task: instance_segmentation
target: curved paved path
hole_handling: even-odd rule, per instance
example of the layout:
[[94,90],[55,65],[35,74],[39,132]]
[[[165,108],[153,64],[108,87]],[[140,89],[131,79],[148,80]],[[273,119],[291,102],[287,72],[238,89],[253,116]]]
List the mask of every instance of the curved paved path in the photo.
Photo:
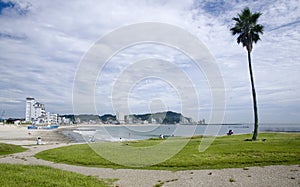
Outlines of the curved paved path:
[[123,169],[95,168],[62,164],[55,163],[35,158],[34,155],[39,152],[48,149],[50,149],[62,146],[71,145],[69,144],[54,144],[50,145],[23,146],[30,149],[24,152],[8,155],[0,157],[0,163],[24,164],[39,165],[44,165],[64,170],[71,171],[87,175],[96,176],[100,178],[115,178],[120,179],[113,185],[121,187],[129,187],[133,186],[152,187],[157,184],[163,183],[163,186],[189,186],[193,187],[200,186],[277,186],[279,187],[300,186],[300,165],[284,166],[251,167],[247,170],[241,169],[204,170],[182,171],[175,172],[156,170],[145,170]]

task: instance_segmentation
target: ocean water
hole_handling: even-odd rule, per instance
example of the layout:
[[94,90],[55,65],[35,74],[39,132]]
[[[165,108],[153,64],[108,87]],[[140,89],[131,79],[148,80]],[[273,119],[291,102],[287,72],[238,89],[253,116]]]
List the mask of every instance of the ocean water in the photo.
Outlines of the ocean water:
[[[253,124],[224,124],[222,125],[147,125],[127,125],[103,126],[99,125],[89,126],[80,126],[74,129],[64,131],[63,133],[78,142],[91,141],[119,141],[140,140],[152,138],[157,138],[162,135],[165,137],[173,136],[188,137],[199,135],[217,135],[219,136],[226,135],[229,130],[232,130],[234,134],[247,134],[253,132]],[[300,132],[300,124],[260,124],[259,129],[260,132]]]

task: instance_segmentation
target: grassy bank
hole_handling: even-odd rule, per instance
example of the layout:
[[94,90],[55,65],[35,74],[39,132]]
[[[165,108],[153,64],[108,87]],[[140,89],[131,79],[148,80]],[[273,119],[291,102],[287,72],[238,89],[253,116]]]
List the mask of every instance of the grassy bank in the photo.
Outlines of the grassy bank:
[[57,186],[70,186],[68,187],[77,186],[84,186],[91,187],[89,186],[101,187],[112,186],[113,180],[109,181],[100,180],[95,177],[81,175],[76,173],[59,170],[44,166],[30,166],[26,165],[4,164],[0,164],[0,180],[0,186],[18,187],[21,186],[41,186],[45,187],[50,186],[48,187]]
[[27,149],[22,147],[18,145],[14,145],[10,144],[0,143],[0,156],[3,155],[11,154],[21,152],[27,150]]
[[[201,137],[192,138],[184,148],[170,159],[152,166],[148,166],[142,169],[184,170],[199,169],[241,168],[252,166],[260,166],[286,164],[300,164],[300,134],[284,133],[261,133],[258,141],[244,141],[252,135],[240,135],[217,137],[210,147],[204,152],[199,152],[198,148],[201,141]],[[66,147],[58,148],[41,152],[36,155],[37,158],[45,159],[50,161],[77,165],[81,165],[95,167],[129,168],[109,161],[101,157],[86,144],[74,145]],[[113,142],[104,144],[112,148],[118,146],[140,147],[142,148],[149,147],[160,144],[165,140],[154,139],[144,141],[113,143]],[[122,152],[120,152],[117,156],[125,159],[133,157],[132,155]],[[186,140],[179,138],[173,139],[174,145]],[[105,149],[105,151],[113,151],[113,149]],[[154,155],[149,155],[149,159]],[[153,153],[157,155],[161,153]]]

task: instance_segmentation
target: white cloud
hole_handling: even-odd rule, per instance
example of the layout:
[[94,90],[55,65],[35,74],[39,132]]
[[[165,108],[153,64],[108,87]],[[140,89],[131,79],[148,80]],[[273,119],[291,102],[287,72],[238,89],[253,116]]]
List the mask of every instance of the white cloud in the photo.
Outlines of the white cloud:
[[[0,16],[0,51],[1,77],[0,110],[6,110],[6,115],[12,117],[23,117],[25,108],[24,104],[26,96],[32,96],[44,103],[49,111],[61,113],[72,113],[72,98],[73,80],[78,66],[83,56],[88,50],[99,38],[116,29],[126,25],[142,22],[162,22],[176,25],[189,31],[203,41],[215,57],[222,73],[226,87],[227,109],[225,118],[227,122],[252,122],[252,102],[246,51],[242,47],[237,45],[234,37],[230,35],[229,29],[233,24],[231,19],[246,6],[263,13],[259,21],[265,26],[265,32],[261,40],[254,48],[252,55],[254,73],[259,105],[260,118],[265,122],[284,122],[287,118],[291,122],[299,122],[299,110],[300,102],[298,98],[300,91],[299,83],[300,57],[300,26],[299,1],[295,0],[250,1],[241,1],[237,2],[212,0],[184,1],[142,1],[138,0],[130,1],[64,1],[14,0],[18,5],[11,9],[2,9]],[[197,91],[201,108],[200,118],[209,118],[211,103],[209,87],[203,71],[198,71],[192,63],[179,51],[149,44],[148,47],[136,46],[125,50],[112,58],[103,71],[97,81],[96,96],[102,101],[98,111],[102,113],[111,113],[112,109],[109,103],[111,98],[111,88],[124,68],[137,61],[148,58],[157,58],[172,62],[189,76]],[[176,97],[170,97],[174,92],[162,89],[166,87],[158,81],[154,81],[146,85],[141,85],[136,88],[131,107],[141,108],[136,100],[141,98],[141,102],[148,106],[155,94],[148,91],[152,88],[156,90],[157,99],[170,106],[170,111],[178,108]],[[193,111],[194,101],[188,101]],[[173,75],[171,79],[179,78]]]

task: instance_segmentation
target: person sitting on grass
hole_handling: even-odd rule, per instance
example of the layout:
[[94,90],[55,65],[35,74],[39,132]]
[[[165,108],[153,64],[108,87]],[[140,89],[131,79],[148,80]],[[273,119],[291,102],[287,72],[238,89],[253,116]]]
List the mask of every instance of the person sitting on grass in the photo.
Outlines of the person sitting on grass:
[[233,130],[232,132],[231,128],[227,134],[228,135],[232,135],[233,134]]

